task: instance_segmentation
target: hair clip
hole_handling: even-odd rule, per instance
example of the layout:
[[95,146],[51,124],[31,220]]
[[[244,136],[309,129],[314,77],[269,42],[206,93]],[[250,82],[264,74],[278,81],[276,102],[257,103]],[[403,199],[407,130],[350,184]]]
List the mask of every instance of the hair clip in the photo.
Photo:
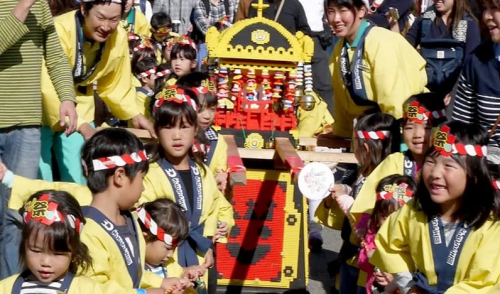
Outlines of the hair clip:
[[443,156],[447,157],[453,154],[467,155],[474,156],[483,157],[487,155],[487,146],[475,145],[467,145],[460,143],[455,143],[456,137],[450,134],[450,129],[446,124],[439,129],[437,127],[433,134],[432,142],[433,148]]
[[357,138],[364,139],[369,140],[367,139],[378,140],[382,140],[387,139],[390,133],[390,131],[356,131],[355,133]]
[[409,121],[421,124],[429,120],[437,119],[442,117],[446,117],[446,112],[444,109],[437,111],[429,111],[424,107],[419,105],[421,104],[417,101],[412,101],[414,102],[404,104],[404,118],[408,119]]
[[137,212],[138,218],[151,233],[156,236],[159,240],[163,242],[168,246],[174,246],[177,244],[177,240],[173,238],[170,234],[165,233],[164,229],[159,228],[155,221],[154,221],[144,208],[145,207],[141,206],[137,208]]
[[181,104],[185,102],[192,106],[196,113],[198,109],[196,102],[187,95],[185,94],[184,89],[179,88],[175,85],[163,89],[159,94],[157,94],[156,100],[153,108],[153,112],[156,113],[157,111],[165,101],[170,102],[170,101],[175,102]]
[[407,203],[411,200],[413,196],[413,192],[409,189],[407,183],[402,183],[398,185],[397,184],[389,185],[384,186],[384,191],[377,193],[377,200],[388,200],[392,198],[393,198],[398,201],[401,205],[405,205]]
[[[58,204],[50,201],[50,194],[43,194],[38,198],[36,198],[30,201],[25,204],[24,209],[23,219],[25,224],[32,220],[43,224],[49,226],[56,222],[64,223],[65,219],[64,214],[57,210]],[[66,219],[71,227],[76,230],[77,234],[81,232],[83,228],[83,222],[79,219],[72,215],[67,215]]]
[[122,167],[126,165],[131,165],[140,162],[147,161],[148,159],[145,150],[139,150],[141,151],[134,152],[130,154],[126,154],[114,156],[110,156],[96,159],[92,160],[93,166],[93,170],[96,171],[111,169],[118,167]]
[[152,75],[156,73],[156,67],[151,69],[150,69],[144,72],[140,73],[137,75],[135,76],[139,79],[147,77]]

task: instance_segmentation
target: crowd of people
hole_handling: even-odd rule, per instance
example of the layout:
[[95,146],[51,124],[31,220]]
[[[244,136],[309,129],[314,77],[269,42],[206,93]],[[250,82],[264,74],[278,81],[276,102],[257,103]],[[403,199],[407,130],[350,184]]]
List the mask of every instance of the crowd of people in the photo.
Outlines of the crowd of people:
[[[212,126],[219,105],[213,77],[208,74],[206,35],[209,29],[225,30],[234,23],[258,15],[252,0],[0,0],[0,279],[0,289],[6,293],[83,293],[215,293],[217,288],[216,245],[224,242],[234,224],[233,209],[227,198],[228,183],[227,144]],[[500,121],[500,0],[445,0],[264,0],[269,6],[262,15],[277,22],[293,34],[300,31],[314,39],[314,54],[311,62],[314,96],[324,103],[323,115],[309,115],[307,119],[328,125],[321,134],[350,145],[359,165],[349,167],[323,200],[309,202],[311,251],[321,248],[321,238],[312,228],[318,225],[340,230],[343,243],[336,265],[337,290],[342,293],[494,293],[500,289],[500,268],[496,259],[500,253],[500,196],[499,191],[500,135],[497,126]],[[122,126],[149,130],[152,140],[146,144]]]

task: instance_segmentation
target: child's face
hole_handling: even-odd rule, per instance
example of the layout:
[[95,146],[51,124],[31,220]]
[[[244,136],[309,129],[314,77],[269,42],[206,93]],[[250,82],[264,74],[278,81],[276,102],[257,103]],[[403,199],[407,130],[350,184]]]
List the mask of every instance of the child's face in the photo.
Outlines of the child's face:
[[44,248],[45,247],[44,240],[44,236],[43,232],[40,232],[36,235],[30,236],[26,250],[26,262],[27,266],[36,279],[44,283],[49,283],[64,277],[69,268],[72,258],[72,254],[69,252],[51,252]]
[[144,189],[143,184],[143,180],[145,176],[144,172],[141,171],[135,175],[132,179],[125,175],[123,180],[122,187],[123,192],[118,200],[119,202],[118,204],[121,210],[128,210],[132,208],[137,202],[141,196]]
[[163,57],[167,62],[171,61],[171,53],[173,46],[165,46],[162,53]]
[[450,157],[445,157],[441,155],[436,155],[427,157],[422,168],[422,178],[433,202],[438,204],[441,206],[445,205],[448,207],[458,202],[461,198],[465,190],[467,181],[466,170],[456,161]]
[[500,43],[500,8],[497,7],[491,3],[493,1],[483,1],[483,5],[485,8],[483,12],[483,20],[487,26],[489,30],[489,32],[493,42],[498,43]]
[[185,76],[186,75],[192,72],[196,67],[196,60],[192,60],[185,58],[182,52],[176,57],[171,57],[171,63],[172,71],[179,77]]
[[144,85],[144,86],[152,90],[153,88],[154,90],[156,77],[154,74],[147,77],[143,78],[142,77],[142,81]]
[[354,12],[345,7],[338,7],[334,5],[329,5],[327,12],[328,20],[330,24],[333,28],[337,37],[350,38],[354,38],[357,32],[359,25],[364,17],[365,15],[366,9],[357,10],[353,13]]
[[[211,126],[214,120],[216,112],[216,106],[208,107],[205,105],[198,114],[198,125],[201,129],[205,131],[207,128]],[[200,105],[204,105],[204,101],[201,101],[205,98],[202,98],[202,100],[200,100]]]
[[151,30],[153,37],[157,42],[164,42],[168,39],[170,34],[171,28],[170,26],[159,27],[156,31],[152,29]]
[[184,118],[181,120],[179,119],[176,126],[170,127],[165,127],[160,129],[158,133],[160,143],[162,147],[166,154],[167,159],[180,159],[184,158],[188,155],[188,151],[191,149],[193,141],[196,135],[197,127],[193,125],[189,125],[186,119]]
[[432,133],[432,125],[427,122],[421,124],[409,121],[403,126],[403,139],[406,144],[413,155],[424,155],[429,148],[429,143]]
[[147,264],[154,267],[159,265],[169,260],[173,255],[175,247],[166,245],[163,241],[158,240],[146,243],[146,254],[145,259]]

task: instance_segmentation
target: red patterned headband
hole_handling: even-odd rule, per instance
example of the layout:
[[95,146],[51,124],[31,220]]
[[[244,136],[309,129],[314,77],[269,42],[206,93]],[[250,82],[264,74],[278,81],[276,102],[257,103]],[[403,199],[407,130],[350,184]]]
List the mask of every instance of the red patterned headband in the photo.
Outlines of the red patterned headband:
[[156,72],[156,76],[159,77],[165,77],[171,74],[171,71],[167,69],[167,70],[160,71]]
[[382,140],[387,139],[390,134],[390,131],[356,131],[355,133],[357,138],[368,140],[370,139],[375,140]]
[[442,155],[447,157],[453,154],[467,155],[474,156],[483,157],[487,155],[487,146],[473,145],[467,145],[460,143],[455,143],[456,137],[450,134],[450,128],[446,125],[440,129],[436,129],[433,135],[432,144],[437,152],[438,152]]
[[409,121],[421,124],[429,120],[437,119],[442,117],[446,117],[446,112],[444,109],[439,111],[428,111],[425,107],[421,106],[418,101],[414,101],[408,105],[408,103],[404,105],[404,118],[408,119]]
[[156,223],[142,206],[137,209],[137,214],[139,219],[150,232],[157,237],[160,241],[164,242],[167,246],[176,246],[177,244],[177,240],[173,238],[170,234],[165,233],[163,229],[158,227]]
[[406,183],[402,183],[398,185],[396,185],[396,184],[384,186],[384,191],[378,193],[377,196],[377,200],[388,200],[392,198],[393,198],[398,201],[401,205],[405,205],[407,203],[411,200],[413,196],[413,192],[412,191],[408,189],[408,185]]
[[138,40],[142,38],[138,35],[130,32],[128,34],[128,41]]
[[50,194],[43,194],[38,198],[36,198],[30,201],[25,204],[24,209],[23,219],[25,224],[32,220],[43,224],[49,226],[56,222],[60,222],[62,223],[67,222],[78,233],[82,232],[83,226],[83,222],[79,219],[72,215],[68,214],[64,214],[57,210],[58,204],[50,201]]
[[194,41],[187,36],[181,36],[177,37],[174,37],[169,40],[166,42],[166,46],[170,47],[177,44],[186,45],[188,45],[195,49],[197,52],[197,47]]
[[151,69],[150,69],[142,73],[140,73],[137,75],[135,76],[140,80],[142,78],[150,76],[156,73],[156,67]]
[[126,154],[114,156],[105,157],[92,160],[93,166],[94,171],[98,171],[102,170],[111,169],[118,167],[122,167],[126,165],[131,165],[135,163],[146,161],[148,160],[145,150],[139,150],[141,151],[130,153],[132,154]]
[[184,102],[192,106],[196,113],[198,109],[196,102],[192,99],[185,93],[183,89],[177,87],[174,85],[167,88],[165,88],[157,95],[155,103],[153,108],[153,112],[156,113],[157,111],[165,101],[169,102],[184,103]]
[[498,180],[493,180],[492,182],[493,186],[496,190],[500,190],[500,181]]
[[133,48],[133,51],[136,52],[143,49],[148,48],[154,49],[153,43],[152,43],[151,39],[147,38],[141,40],[140,44]]

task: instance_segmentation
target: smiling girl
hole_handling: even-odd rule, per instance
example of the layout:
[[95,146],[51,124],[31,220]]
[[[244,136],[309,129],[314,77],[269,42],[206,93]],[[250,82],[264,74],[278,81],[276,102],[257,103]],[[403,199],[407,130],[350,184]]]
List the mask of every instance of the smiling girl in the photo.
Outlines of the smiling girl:
[[376,110],[393,115],[397,120],[402,117],[401,106],[406,98],[414,94],[423,92],[426,83],[425,62],[417,52],[399,35],[382,28],[376,27],[365,19],[367,12],[366,1],[360,0],[328,0],[327,5],[328,20],[335,32],[336,36],[341,38],[335,48],[330,61],[330,67],[332,74],[332,81],[334,92],[334,114],[333,135],[348,138],[352,136],[353,119],[361,116],[368,110]]
[[500,244],[498,240],[500,233],[500,200],[493,187],[487,165],[486,156],[487,132],[479,126],[466,124],[461,122],[451,122],[441,126],[433,135],[433,144],[426,156],[422,171],[422,178],[418,186],[414,201],[403,207],[398,214],[389,218],[380,229],[376,238],[377,250],[369,261],[382,270],[397,275],[403,272],[414,272],[414,278],[409,283],[399,284],[404,294],[410,287],[409,293],[489,293],[497,283],[500,273],[498,262],[500,255]]

